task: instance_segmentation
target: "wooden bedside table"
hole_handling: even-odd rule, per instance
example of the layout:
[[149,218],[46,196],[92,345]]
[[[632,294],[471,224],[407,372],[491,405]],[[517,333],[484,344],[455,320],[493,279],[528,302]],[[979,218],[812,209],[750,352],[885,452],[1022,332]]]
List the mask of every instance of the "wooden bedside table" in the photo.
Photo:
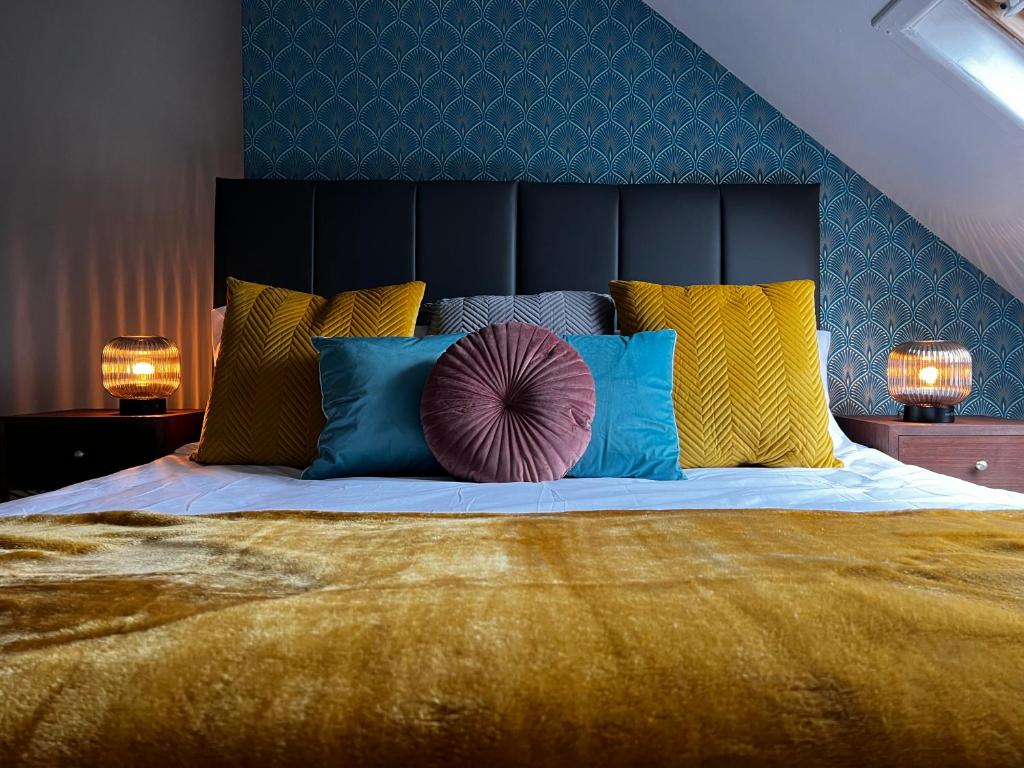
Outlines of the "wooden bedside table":
[[172,452],[186,443],[199,440],[204,410],[171,410],[164,414],[137,416],[122,416],[115,410],[85,409],[0,417],[0,502],[8,500],[12,491],[27,492],[48,491],[151,461]]
[[904,422],[893,416],[835,416],[839,425],[851,440],[879,450],[903,462],[993,488],[1024,492],[1024,421],[959,415],[952,424],[928,424]]

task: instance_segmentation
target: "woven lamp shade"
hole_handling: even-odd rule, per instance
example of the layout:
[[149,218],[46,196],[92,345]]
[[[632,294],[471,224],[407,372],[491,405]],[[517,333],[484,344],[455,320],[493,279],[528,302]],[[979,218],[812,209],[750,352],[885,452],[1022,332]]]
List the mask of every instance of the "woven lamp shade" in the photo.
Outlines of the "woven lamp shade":
[[887,369],[888,387],[890,395],[893,399],[907,406],[903,415],[906,420],[931,420],[926,418],[910,418],[907,413],[926,416],[934,410],[951,417],[940,420],[951,420],[952,406],[961,402],[970,394],[972,385],[972,360],[969,351],[962,345],[956,342],[937,340],[915,340],[895,347],[889,354]]
[[[105,345],[102,352],[102,379],[104,388],[112,395],[122,400],[163,400],[178,389],[181,377],[180,356],[177,346],[167,338],[155,336],[125,336],[114,338]],[[125,412],[124,403],[121,412]]]

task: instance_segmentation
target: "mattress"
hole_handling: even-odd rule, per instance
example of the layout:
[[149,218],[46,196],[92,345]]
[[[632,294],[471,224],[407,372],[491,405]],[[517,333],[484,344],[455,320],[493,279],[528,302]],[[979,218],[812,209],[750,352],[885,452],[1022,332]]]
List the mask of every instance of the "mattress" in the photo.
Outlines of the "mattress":
[[541,483],[479,484],[432,478],[354,478],[314,481],[299,479],[299,471],[280,467],[240,466],[201,466],[187,460],[193,444],[152,463],[52,492],[0,505],[0,516],[35,514],[70,514],[117,510],[131,510],[183,515],[276,509],[347,512],[513,513],[518,514],[617,509],[738,509],[771,508],[863,512],[942,508],[971,510],[1024,509],[1024,494],[986,488],[902,463],[880,452],[844,440],[837,450],[843,469],[767,468],[687,469],[688,480],[676,482],[605,478],[570,479]]

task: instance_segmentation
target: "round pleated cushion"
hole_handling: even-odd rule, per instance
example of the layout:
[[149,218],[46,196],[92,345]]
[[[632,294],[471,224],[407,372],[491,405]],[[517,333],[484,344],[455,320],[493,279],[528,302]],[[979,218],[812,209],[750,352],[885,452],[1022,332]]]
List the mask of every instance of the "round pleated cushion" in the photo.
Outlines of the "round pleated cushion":
[[535,325],[511,323],[491,325],[456,342],[439,358],[427,380],[421,403],[421,422],[427,444],[442,467],[456,478],[482,482],[535,482],[560,479],[576,464],[588,446],[595,409],[595,385],[590,370],[575,349],[550,331]]

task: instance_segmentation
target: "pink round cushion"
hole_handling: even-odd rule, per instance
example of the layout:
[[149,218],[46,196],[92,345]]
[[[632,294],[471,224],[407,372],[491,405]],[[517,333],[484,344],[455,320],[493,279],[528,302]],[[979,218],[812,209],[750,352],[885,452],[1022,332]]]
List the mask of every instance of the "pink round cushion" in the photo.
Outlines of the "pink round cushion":
[[560,479],[576,464],[588,446],[595,409],[595,384],[588,366],[570,345],[545,328],[521,323],[492,325],[458,340],[439,358],[427,380],[421,402],[421,421],[427,445],[443,468],[455,477],[479,482],[533,482]]

